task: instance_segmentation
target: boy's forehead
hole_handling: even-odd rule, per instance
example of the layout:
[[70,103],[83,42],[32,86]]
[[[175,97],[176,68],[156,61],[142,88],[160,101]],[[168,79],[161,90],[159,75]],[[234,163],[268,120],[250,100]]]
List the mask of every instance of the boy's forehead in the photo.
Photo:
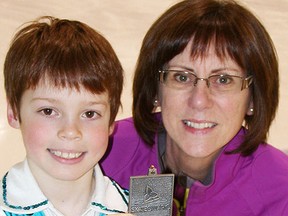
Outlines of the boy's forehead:
[[[80,82],[78,81],[80,80],[74,81],[76,80],[71,81],[63,79],[53,79],[46,76],[42,78],[41,78],[34,88],[40,87],[43,88],[52,89],[56,89],[59,91],[64,89],[68,89],[71,91],[78,91],[89,92],[95,94],[109,93],[108,92],[105,88],[103,91],[99,90],[90,90],[91,88],[90,86],[86,86]],[[94,87],[98,85],[95,82]],[[95,89],[97,88],[92,88]]]
[[87,90],[82,86],[78,89],[72,88],[59,87],[55,87],[47,85],[40,84],[35,87],[36,88],[31,89],[27,89],[24,93],[22,99],[22,103],[24,99],[25,100],[32,101],[44,100],[52,102],[62,103],[67,103],[72,104],[80,101],[85,102],[86,105],[88,102],[91,104],[102,104],[106,106],[107,105],[108,106],[110,102],[108,94],[106,91],[98,94],[97,93],[93,93]]
[[32,91],[40,93],[40,92],[49,94],[55,93],[66,92],[67,94],[71,94],[76,92],[83,95],[91,95],[89,94],[97,95],[101,95],[109,97],[108,96],[108,92],[107,90],[95,92],[86,87],[82,84],[81,85],[79,82],[77,86],[71,85],[68,82],[64,83],[59,83],[57,86],[55,83],[48,79],[41,79],[35,87],[29,89],[33,90]]

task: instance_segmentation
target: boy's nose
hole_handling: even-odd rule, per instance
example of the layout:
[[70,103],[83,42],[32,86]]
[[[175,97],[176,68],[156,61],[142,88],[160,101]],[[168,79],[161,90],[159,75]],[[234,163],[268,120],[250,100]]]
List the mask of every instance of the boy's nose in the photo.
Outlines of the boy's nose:
[[71,122],[64,124],[62,128],[58,131],[58,137],[62,139],[71,140],[77,140],[81,139],[82,135],[79,125],[75,122]]

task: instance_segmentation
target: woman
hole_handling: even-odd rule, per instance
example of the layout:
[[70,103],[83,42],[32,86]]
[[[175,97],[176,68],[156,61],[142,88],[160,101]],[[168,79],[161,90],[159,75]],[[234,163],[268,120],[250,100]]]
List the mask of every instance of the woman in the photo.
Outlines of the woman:
[[[177,175],[175,192],[176,204],[180,214],[193,215],[288,215],[288,159],[286,155],[265,142],[277,109],[279,96],[279,81],[277,55],[270,37],[258,19],[248,10],[234,1],[200,0],[187,0],[174,5],[163,14],[151,27],[144,38],[135,73],[133,89],[133,118],[117,122],[115,133],[111,140],[113,148],[103,164],[105,172],[125,187],[129,185],[129,175],[144,175],[151,163],[162,172],[172,172]],[[117,156],[121,150],[127,157],[121,163]],[[158,108],[162,109],[159,114],[154,114]]]

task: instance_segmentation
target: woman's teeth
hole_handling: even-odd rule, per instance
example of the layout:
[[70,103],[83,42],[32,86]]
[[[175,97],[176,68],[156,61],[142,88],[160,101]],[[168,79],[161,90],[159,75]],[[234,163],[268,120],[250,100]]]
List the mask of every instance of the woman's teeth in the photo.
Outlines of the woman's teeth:
[[182,121],[185,122],[183,123],[189,127],[195,128],[196,129],[200,129],[211,128],[217,124],[213,123],[207,123],[209,122],[201,123],[197,123],[186,120]]

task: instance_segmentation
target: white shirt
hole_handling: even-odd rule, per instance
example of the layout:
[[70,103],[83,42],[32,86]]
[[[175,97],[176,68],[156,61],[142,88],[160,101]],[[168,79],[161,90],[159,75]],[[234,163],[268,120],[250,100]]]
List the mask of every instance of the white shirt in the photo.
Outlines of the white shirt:
[[[33,176],[28,165],[27,160],[26,160],[13,166],[9,172],[2,178],[0,191],[1,195],[0,202],[0,216],[7,216],[4,212],[14,213],[12,216],[36,213],[35,216],[41,215],[50,216],[63,216],[63,214],[59,212],[45,196],[40,189]],[[103,174],[98,164],[94,168],[94,174],[96,185],[89,207],[81,216],[97,216],[109,214],[115,214],[121,212],[127,212],[128,206],[128,191],[123,189],[115,182],[103,175]]]

